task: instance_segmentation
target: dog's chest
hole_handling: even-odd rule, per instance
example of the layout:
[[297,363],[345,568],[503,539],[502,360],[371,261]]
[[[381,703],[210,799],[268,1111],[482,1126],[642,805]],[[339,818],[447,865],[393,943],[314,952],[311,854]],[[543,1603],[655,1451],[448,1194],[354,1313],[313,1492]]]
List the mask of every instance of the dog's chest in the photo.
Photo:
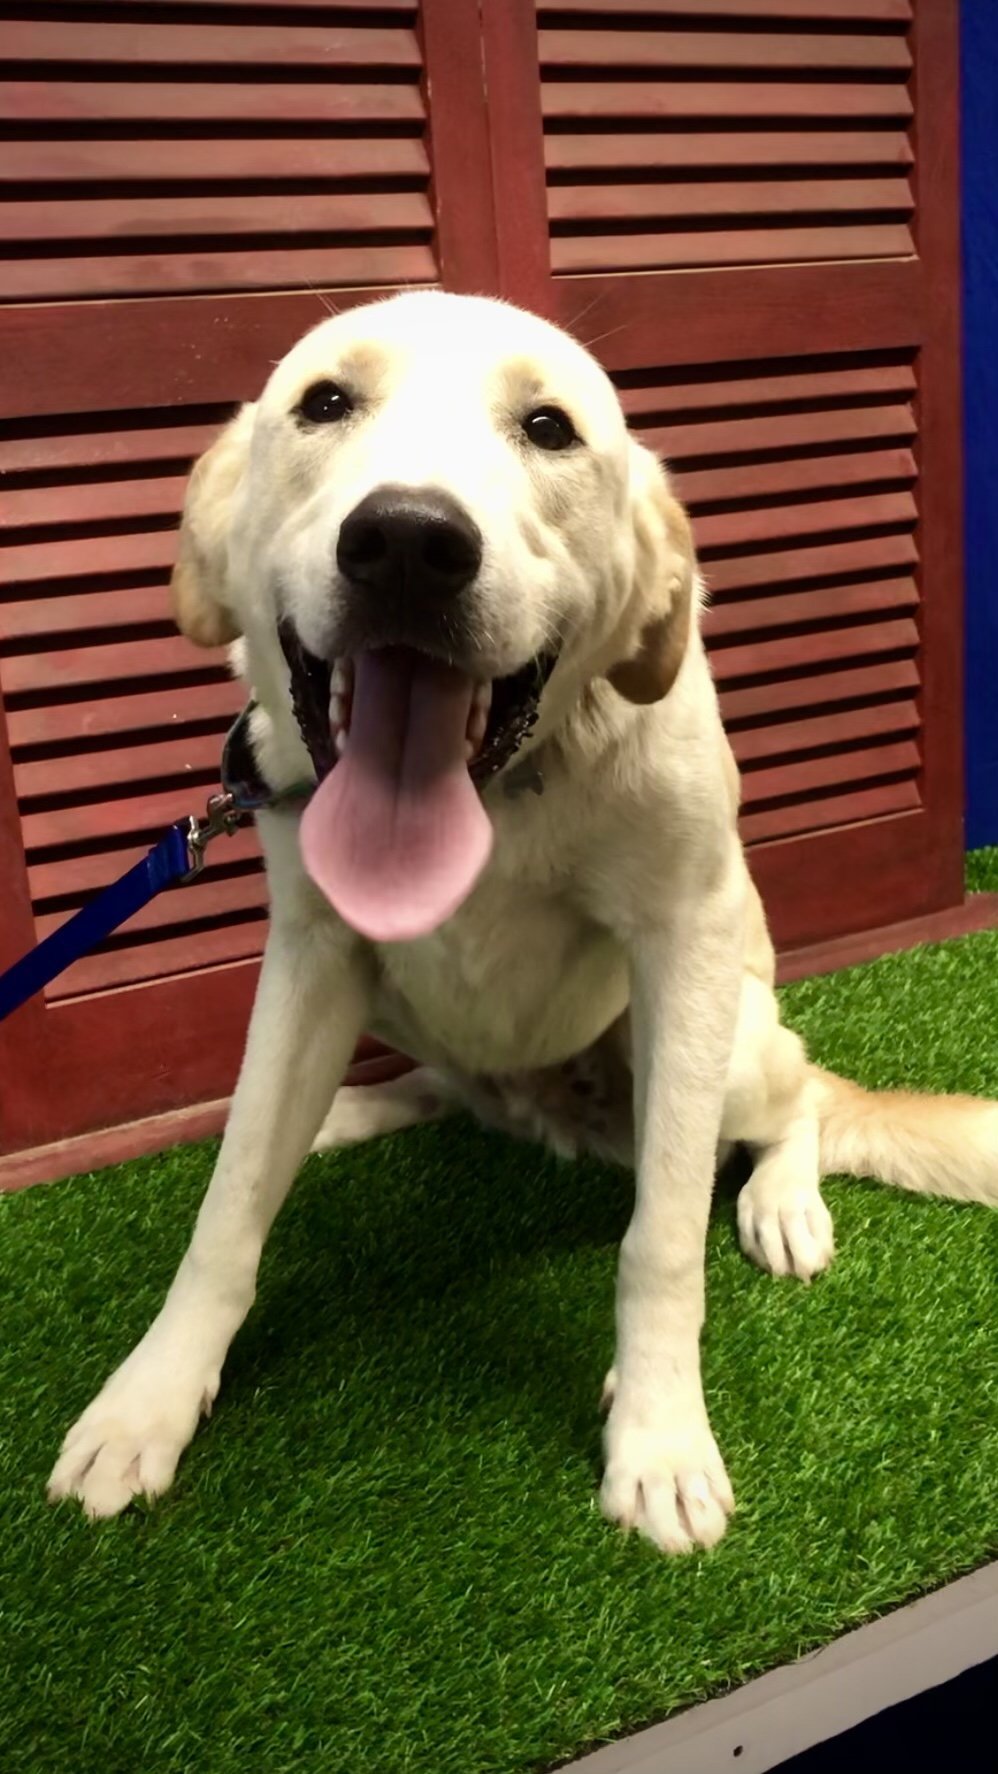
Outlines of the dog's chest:
[[587,1046],[624,1010],[628,994],[626,959],[616,940],[556,893],[528,889],[500,879],[484,882],[467,905],[441,931],[416,943],[395,945],[380,952],[383,972],[382,1010],[386,1023],[417,1057],[474,1072],[509,1072],[556,1063]]

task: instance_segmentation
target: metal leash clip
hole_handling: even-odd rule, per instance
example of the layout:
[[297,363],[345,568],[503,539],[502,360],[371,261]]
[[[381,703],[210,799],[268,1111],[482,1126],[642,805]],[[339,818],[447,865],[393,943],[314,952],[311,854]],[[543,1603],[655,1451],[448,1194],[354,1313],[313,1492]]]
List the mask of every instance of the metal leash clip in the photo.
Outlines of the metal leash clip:
[[207,846],[219,835],[233,836],[246,819],[232,793],[217,793],[208,799],[205,818],[200,819],[194,815],[189,816],[186,837],[190,866],[188,873],[181,877],[181,884],[189,883],[198,877],[203,871]]

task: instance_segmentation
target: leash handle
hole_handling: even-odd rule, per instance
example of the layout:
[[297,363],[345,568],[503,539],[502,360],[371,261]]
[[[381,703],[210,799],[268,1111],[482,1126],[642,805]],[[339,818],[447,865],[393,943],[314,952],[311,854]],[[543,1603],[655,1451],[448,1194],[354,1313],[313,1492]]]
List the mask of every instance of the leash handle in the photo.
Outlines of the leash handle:
[[0,1023],[82,956],[86,954],[166,888],[196,879],[204,865],[204,849],[217,835],[233,833],[245,817],[230,794],[211,797],[205,819],[190,818],[172,825],[150,852],[121,877],[107,887],[0,976]]

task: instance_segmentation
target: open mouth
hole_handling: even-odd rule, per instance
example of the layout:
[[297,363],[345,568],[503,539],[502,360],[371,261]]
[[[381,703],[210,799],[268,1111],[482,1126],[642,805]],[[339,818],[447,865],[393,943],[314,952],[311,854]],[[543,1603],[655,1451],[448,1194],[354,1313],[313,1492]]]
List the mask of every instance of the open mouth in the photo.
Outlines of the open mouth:
[[302,854],[310,876],[349,925],[376,941],[404,940],[429,933],[454,912],[470,892],[491,852],[492,828],[479,792],[514,757],[536,722],[541,695],[555,662],[548,654],[510,675],[486,682],[412,647],[385,647],[340,658],[332,666],[310,653],[286,621],[279,632],[289,666],[294,711],[320,784],[301,821]]
[[[473,680],[464,739],[464,758],[472,780],[480,790],[515,756],[536,723],[541,696],[557,659],[555,653],[543,653],[512,674],[491,680]],[[346,655],[331,665],[307,650],[290,622],[284,620],[279,629],[282,648],[290,670],[293,705],[299,727],[320,783],[347,750],[353,711],[356,660]],[[387,653],[410,653],[420,658],[415,649],[383,649]]]

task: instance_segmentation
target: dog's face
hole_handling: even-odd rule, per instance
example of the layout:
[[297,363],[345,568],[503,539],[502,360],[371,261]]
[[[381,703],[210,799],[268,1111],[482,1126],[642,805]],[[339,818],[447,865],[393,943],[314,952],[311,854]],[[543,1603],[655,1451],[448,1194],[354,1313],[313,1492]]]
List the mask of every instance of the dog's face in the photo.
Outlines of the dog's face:
[[256,406],[245,408],[194,472],[174,584],[179,624],[195,639],[212,642],[245,632],[253,657],[272,655],[278,631],[291,666],[329,699],[328,751],[321,738],[309,746],[321,776],[378,721],[377,743],[425,691],[439,737],[450,720],[460,728],[462,766],[481,782],[506,764],[528,731],[546,680],[556,665],[562,680],[605,675],[631,700],[651,701],[666,692],[682,658],[688,631],[691,573],[688,530],[655,461],[630,440],[613,386],[586,350],[556,328],[515,308],[482,299],[413,292],[333,318],[308,335],[279,363]]
[[566,336],[515,309],[481,301],[418,293],[329,321],[300,343],[275,371],[258,407],[253,443],[254,524],[267,539],[269,596],[279,600],[313,654],[337,657],[388,644],[414,647],[456,663],[483,680],[504,677],[595,623],[604,578],[627,573],[624,524],[629,444],[615,394],[595,362]]

